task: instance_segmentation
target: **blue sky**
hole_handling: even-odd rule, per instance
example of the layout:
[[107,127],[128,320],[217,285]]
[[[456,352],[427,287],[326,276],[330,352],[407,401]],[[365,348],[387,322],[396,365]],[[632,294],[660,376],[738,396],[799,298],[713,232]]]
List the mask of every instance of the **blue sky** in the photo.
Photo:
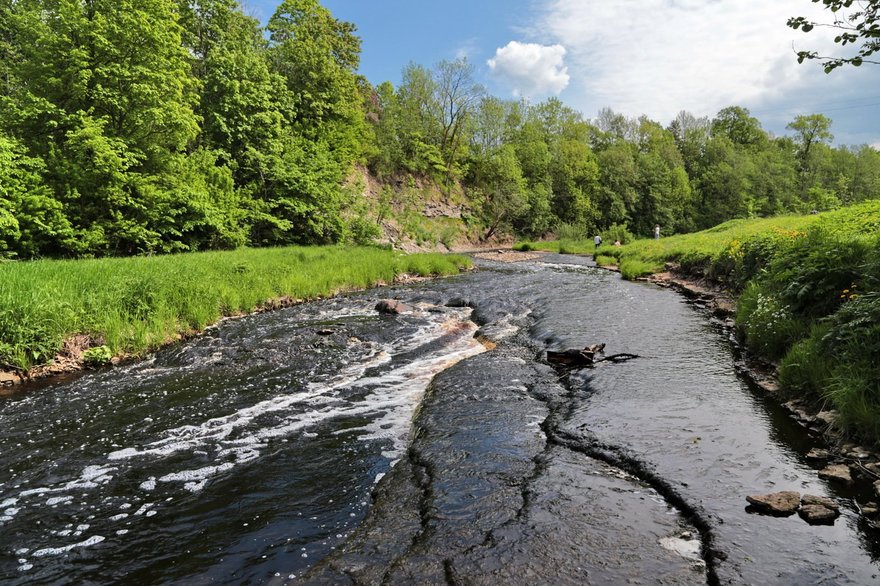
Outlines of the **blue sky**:
[[[680,109],[711,117],[728,104],[748,107],[768,131],[785,135],[785,126],[799,114],[823,113],[834,121],[832,128],[836,144],[872,144],[880,149],[880,66],[870,65],[824,74],[817,63],[798,64],[793,49],[835,50],[827,34],[817,31],[808,35],[786,28],[785,19],[796,14],[827,21],[826,10],[806,0],[448,0],[322,0],[336,17],[356,24],[362,40],[361,71],[374,85],[387,80],[397,85],[402,70],[410,61],[431,67],[441,60],[465,56],[475,65],[479,81],[498,97],[525,96],[536,101],[554,95],[592,119],[603,106],[634,117],[643,113],[666,126]],[[245,0],[247,11],[265,21],[278,5],[278,0]]]

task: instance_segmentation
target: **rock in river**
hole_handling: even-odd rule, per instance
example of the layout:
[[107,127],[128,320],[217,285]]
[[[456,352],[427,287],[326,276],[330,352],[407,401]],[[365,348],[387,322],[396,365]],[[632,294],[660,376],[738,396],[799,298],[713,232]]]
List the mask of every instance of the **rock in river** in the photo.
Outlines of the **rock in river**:
[[839,511],[818,504],[802,505],[798,511],[799,516],[807,522],[811,524],[833,524],[834,520],[839,515]]
[[838,512],[840,507],[836,501],[831,498],[806,494],[801,498],[801,505],[804,506],[818,505]]
[[761,512],[777,515],[791,515],[799,508],[801,496],[800,493],[792,491],[784,491],[763,495],[757,495],[747,496],[745,499]]
[[391,299],[386,299],[381,301],[375,306],[375,310],[381,313],[394,315],[398,315],[403,313],[407,313],[412,311],[411,307],[397,300]]
[[834,465],[830,465],[819,471],[818,476],[823,479],[840,481],[848,484],[852,482],[852,479],[849,466],[842,464],[836,464]]

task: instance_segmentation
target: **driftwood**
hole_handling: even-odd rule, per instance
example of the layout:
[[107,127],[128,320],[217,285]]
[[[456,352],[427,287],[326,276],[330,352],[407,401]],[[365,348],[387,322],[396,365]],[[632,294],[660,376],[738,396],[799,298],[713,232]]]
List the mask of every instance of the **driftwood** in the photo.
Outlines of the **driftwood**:
[[601,362],[610,362],[617,363],[639,357],[638,355],[627,353],[621,353],[608,356],[603,355],[605,344],[595,344],[581,349],[569,349],[561,352],[551,351],[547,350],[547,361],[551,364],[567,367],[590,367]]

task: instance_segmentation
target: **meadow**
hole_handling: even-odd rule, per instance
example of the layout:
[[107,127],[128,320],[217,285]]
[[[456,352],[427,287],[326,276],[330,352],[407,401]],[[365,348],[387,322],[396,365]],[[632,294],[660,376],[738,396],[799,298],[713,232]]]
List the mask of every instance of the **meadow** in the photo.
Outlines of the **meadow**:
[[250,312],[283,300],[309,300],[390,282],[399,274],[424,276],[453,274],[472,265],[468,257],[436,254],[406,255],[382,248],[329,246],[249,249],[156,256],[81,260],[47,260],[0,263],[0,369],[23,372],[51,361],[71,336],[87,336],[90,346],[85,359],[100,364],[119,354],[140,355],[185,335],[198,332],[222,317]]

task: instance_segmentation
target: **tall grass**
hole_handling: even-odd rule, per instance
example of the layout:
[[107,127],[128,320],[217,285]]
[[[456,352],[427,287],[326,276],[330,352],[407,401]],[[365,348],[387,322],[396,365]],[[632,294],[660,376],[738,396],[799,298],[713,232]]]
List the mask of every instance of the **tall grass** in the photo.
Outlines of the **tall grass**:
[[48,361],[58,352],[65,339],[76,334],[86,334],[115,353],[142,353],[185,334],[197,331],[225,316],[251,311],[277,298],[311,299],[391,281],[397,274],[408,273],[425,276],[451,274],[471,265],[467,256],[424,254],[405,256],[392,251],[369,247],[290,247],[97,260],[10,262],[0,264],[0,368],[25,370]]

